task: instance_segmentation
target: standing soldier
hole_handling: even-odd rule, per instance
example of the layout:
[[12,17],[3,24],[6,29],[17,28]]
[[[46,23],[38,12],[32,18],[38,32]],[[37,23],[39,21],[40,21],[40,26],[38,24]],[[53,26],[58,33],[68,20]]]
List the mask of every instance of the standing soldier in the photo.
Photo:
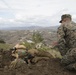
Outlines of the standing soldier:
[[76,23],[72,22],[72,19],[70,14],[65,14],[61,16],[61,20],[60,23],[61,23],[60,27],[59,27],[57,32],[58,34],[58,48],[60,52],[63,57],[61,60],[61,63],[65,65],[67,65],[67,69],[72,70],[76,70]]

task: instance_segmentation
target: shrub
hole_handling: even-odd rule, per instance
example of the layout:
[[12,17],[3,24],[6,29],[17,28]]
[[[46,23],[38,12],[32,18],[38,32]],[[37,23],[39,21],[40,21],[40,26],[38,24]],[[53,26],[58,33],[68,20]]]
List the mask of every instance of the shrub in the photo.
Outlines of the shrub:
[[2,39],[0,39],[0,43],[7,43]]
[[43,37],[42,36],[39,32],[34,32],[36,33],[33,33],[32,39],[35,43],[39,43],[43,41]]

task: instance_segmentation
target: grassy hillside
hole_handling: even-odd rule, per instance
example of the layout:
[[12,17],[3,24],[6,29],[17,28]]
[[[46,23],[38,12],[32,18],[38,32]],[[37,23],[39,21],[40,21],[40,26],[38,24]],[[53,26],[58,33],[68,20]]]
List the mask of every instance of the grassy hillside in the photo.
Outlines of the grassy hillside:
[[0,43],[0,50],[1,48],[5,49],[9,49],[10,47],[10,45],[6,44],[4,44]]

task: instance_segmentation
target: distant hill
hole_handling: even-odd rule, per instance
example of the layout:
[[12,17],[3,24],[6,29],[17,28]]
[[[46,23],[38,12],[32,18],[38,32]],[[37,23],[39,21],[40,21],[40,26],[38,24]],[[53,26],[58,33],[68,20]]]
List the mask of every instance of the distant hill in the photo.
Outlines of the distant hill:
[[0,28],[0,30],[33,30],[46,29],[50,29],[55,30],[59,27],[57,26],[52,26],[48,27],[36,26],[30,26],[28,27],[8,27]]

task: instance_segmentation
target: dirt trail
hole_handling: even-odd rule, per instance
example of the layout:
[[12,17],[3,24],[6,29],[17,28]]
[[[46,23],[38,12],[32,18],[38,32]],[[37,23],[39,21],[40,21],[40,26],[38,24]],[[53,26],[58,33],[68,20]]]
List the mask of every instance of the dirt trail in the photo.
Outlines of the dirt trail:
[[24,64],[21,65],[21,67],[16,67],[15,69],[11,70],[5,69],[5,70],[1,68],[0,69],[0,75],[76,75],[76,72],[71,72],[67,70],[62,66],[60,64],[60,60],[58,59],[52,59],[48,60],[45,61],[45,60],[40,61],[36,64],[32,65],[29,67],[28,65]]

